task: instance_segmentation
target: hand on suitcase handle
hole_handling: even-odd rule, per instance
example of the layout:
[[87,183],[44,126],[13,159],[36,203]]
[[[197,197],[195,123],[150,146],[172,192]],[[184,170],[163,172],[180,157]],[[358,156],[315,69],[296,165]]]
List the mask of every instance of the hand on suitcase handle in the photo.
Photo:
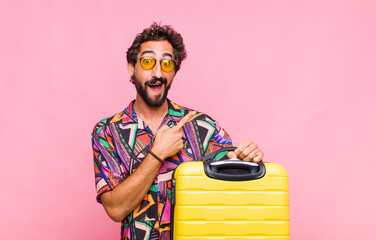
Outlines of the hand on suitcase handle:
[[232,146],[233,147],[224,147],[206,156],[205,156],[198,158],[199,161],[212,160],[214,160],[216,156],[217,155],[222,152],[227,151],[228,151],[227,156],[231,159],[238,159],[249,162],[249,161],[260,162],[262,161],[263,153],[258,147],[252,140],[249,139],[244,141],[236,147]]
[[253,180],[261,178],[265,175],[265,167],[263,162],[256,163],[243,161],[239,160],[233,160],[213,161],[218,154],[225,151],[234,151],[238,149],[238,147],[224,147],[206,156],[198,158],[198,161],[204,161],[204,170],[207,175],[212,178],[224,180],[238,181]]
[[231,159],[238,159],[249,162],[251,161],[254,162],[258,162],[262,161],[263,156],[263,152],[259,149],[258,145],[252,140],[250,139],[246,139],[240,143],[234,151],[232,151],[228,152],[227,156]]

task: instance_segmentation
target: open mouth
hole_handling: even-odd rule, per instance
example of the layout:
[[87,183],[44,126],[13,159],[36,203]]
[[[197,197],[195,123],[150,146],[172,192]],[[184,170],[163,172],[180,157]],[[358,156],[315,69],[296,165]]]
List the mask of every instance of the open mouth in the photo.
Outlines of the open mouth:
[[154,83],[151,83],[147,84],[149,88],[150,87],[153,91],[159,91],[161,88],[163,84],[159,81],[158,81]]

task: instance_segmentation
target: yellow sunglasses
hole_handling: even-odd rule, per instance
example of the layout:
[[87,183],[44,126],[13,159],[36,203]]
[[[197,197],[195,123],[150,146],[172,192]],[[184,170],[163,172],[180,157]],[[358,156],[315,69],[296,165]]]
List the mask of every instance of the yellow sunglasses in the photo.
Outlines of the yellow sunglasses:
[[157,61],[159,61],[161,66],[162,71],[166,72],[167,73],[172,71],[175,67],[175,62],[172,60],[164,59],[166,60],[157,60],[153,58],[147,57],[141,57],[143,58],[139,58],[141,67],[146,70],[148,70],[152,69],[155,65]]

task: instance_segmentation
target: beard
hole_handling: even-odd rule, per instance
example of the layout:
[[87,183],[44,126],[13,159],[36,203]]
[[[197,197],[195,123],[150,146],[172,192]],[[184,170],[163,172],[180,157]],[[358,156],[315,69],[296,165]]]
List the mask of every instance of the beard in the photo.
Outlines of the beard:
[[[167,85],[167,81],[164,77],[158,78],[154,78],[150,80],[146,81],[144,85],[134,76],[131,77],[131,82],[135,85],[137,92],[149,107],[160,107],[165,101],[167,97],[169,89],[170,89],[171,85],[171,83]],[[160,84],[163,84],[163,90],[162,95],[158,98],[154,100],[152,99],[148,93],[147,89],[150,84],[155,84],[157,83],[160,82]]]

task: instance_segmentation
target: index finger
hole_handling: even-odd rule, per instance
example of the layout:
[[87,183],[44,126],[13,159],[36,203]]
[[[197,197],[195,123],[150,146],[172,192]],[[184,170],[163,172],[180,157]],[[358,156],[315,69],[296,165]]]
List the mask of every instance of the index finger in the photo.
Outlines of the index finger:
[[191,111],[193,112],[188,113],[185,117],[180,120],[179,123],[174,127],[181,128],[196,114],[196,111]]

